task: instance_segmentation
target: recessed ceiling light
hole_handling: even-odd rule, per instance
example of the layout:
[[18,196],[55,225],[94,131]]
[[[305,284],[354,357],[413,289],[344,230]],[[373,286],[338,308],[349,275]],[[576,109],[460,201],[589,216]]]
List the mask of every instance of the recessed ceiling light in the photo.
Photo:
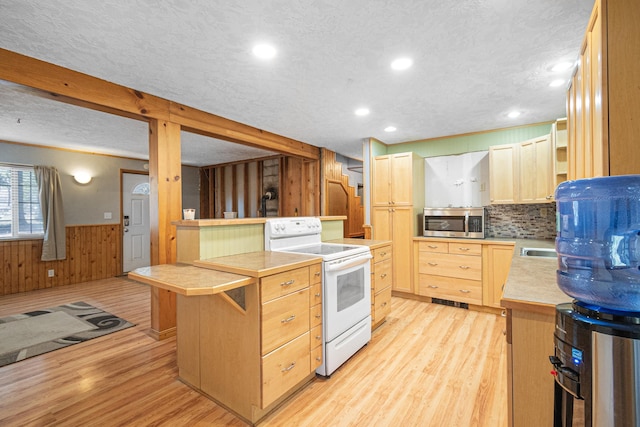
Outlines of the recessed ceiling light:
[[549,85],[549,86],[554,87],[559,87],[564,85],[566,81],[563,79],[555,79],[557,80],[553,80]]
[[405,70],[412,66],[413,62],[412,58],[404,57],[403,58],[399,58],[395,60],[391,63],[391,68],[395,70]]
[[273,46],[266,44],[258,44],[253,47],[252,51],[255,56],[261,59],[271,59],[275,57],[277,52]]
[[569,69],[573,66],[573,63],[571,62],[560,62],[552,67],[552,71],[555,72],[560,72],[565,71]]
[[389,126],[384,129],[385,132],[393,132],[397,130],[396,127],[392,126]]
[[508,115],[509,118],[516,118],[520,116],[522,114],[518,111],[511,111]]
[[354,111],[357,116],[365,116],[369,114],[370,112],[371,111],[367,108],[360,108]]

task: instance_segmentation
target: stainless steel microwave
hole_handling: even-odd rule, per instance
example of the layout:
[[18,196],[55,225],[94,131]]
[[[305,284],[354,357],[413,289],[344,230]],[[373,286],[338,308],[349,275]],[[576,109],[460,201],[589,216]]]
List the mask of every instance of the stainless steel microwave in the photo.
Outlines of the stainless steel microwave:
[[424,208],[424,221],[423,236],[428,237],[450,237],[473,238],[485,238],[485,210],[481,207],[476,208]]

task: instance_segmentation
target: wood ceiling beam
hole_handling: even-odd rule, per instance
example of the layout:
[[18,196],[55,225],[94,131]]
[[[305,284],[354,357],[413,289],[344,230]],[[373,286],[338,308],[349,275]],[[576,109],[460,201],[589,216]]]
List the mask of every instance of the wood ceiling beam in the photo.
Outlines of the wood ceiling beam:
[[256,128],[180,104],[149,94],[14,52],[0,48],[0,79],[44,91],[49,94],[43,96],[69,103],[130,118],[146,121],[154,119],[177,123],[185,130],[216,138],[313,160],[319,159],[319,149],[312,145]]

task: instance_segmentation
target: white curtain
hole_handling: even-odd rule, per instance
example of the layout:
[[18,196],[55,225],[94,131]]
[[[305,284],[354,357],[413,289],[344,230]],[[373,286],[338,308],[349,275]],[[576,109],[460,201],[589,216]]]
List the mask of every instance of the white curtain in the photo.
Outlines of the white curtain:
[[64,218],[61,185],[60,177],[56,168],[44,166],[34,166],[34,169],[38,186],[40,203],[43,220],[44,238],[41,261],[61,260],[66,258],[66,242]]

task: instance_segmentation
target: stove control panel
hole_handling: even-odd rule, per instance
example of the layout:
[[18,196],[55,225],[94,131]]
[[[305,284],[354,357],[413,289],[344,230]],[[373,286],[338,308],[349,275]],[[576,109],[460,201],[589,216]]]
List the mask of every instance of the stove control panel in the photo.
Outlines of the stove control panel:
[[267,235],[271,238],[278,238],[314,234],[320,234],[322,230],[321,222],[319,218],[311,217],[294,217],[290,218],[280,218],[267,220],[265,224],[265,230]]

